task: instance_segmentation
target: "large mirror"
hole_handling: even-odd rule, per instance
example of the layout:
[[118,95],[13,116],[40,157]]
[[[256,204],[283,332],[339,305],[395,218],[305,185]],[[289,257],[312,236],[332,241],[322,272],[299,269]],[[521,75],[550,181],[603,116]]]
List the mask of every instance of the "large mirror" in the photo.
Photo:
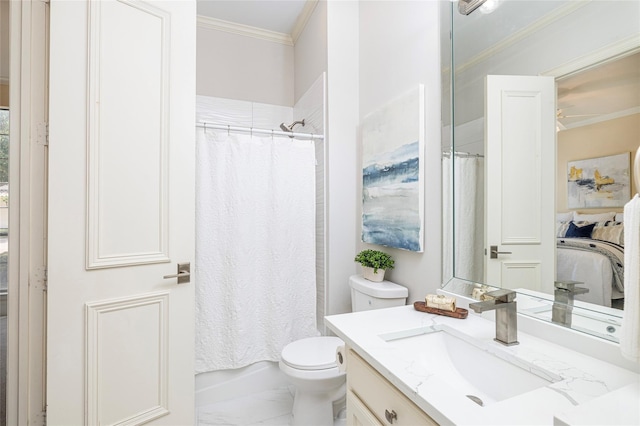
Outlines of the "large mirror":
[[[631,175],[633,156],[640,145],[640,1],[566,1],[460,0],[443,13],[443,112],[444,276],[447,289],[481,297],[485,285],[518,290],[521,302],[527,296],[542,303],[521,303],[521,308],[542,318],[572,326],[571,315],[556,316],[551,304],[574,308],[617,325],[624,305],[624,275],[623,207],[638,190]],[[615,326],[606,331],[594,333],[615,341]]]

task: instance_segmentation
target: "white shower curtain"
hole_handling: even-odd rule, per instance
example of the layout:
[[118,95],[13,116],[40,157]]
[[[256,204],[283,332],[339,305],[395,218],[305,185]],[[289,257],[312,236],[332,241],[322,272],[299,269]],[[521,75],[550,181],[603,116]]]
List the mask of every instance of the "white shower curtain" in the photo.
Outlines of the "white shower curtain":
[[[443,181],[446,185],[443,194],[443,203],[446,213],[443,219],[444,231],[443,239],[444,243],[444,269],[443,274],[446,279],[454,276],[477,282],[483,282],[484,276],[484,158],[480,157],[455,156],[453,163],[453,174],[451,170],[451,159],[444,157],[443,162]],[[455,207],[451,203],[452,192],[454,197]]]
[[316,300],[315,259],[315,159],[313,142],[285,137],[265,137],[198,129],[197,155],[196,257],[196,373],[225,369],[239,368],[260,361],[278,361],[283,347],[293,340],[318,335],[315,313]]
[[442,183],[443,187],[442,194],[443,216],[442,221],[443,231],[442,235],[443,247],[443,251],[442,255],[443,261],[443,279],[445,283],[453,277],[454,266],[453,225],[454,227],[453,210],[453,179],[451,158],[447,156],[443,156],[442,161]]

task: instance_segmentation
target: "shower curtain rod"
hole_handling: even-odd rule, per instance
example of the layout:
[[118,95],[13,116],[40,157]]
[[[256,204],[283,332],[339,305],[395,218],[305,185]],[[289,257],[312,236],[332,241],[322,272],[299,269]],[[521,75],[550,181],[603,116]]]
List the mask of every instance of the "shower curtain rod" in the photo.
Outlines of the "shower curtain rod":
[[224,130],[236,132],[255,133],[279,136],[284,136],[315,139],[324,139],[324,135],[320,135],[308,133],[286,132],[284,131],[244,127],[216,124],[204,122],[196,123],[197,128],[221,130]]
[[[480,158],[484,158],[484,154],[473,154],[466,152],[460,152],[456,151],[452,153],[455,154],[453,155],[460,157],[468,157],[472,158],[475,157]],[[443,156],[449,156],[451,155],[451,151],[443,151]]]

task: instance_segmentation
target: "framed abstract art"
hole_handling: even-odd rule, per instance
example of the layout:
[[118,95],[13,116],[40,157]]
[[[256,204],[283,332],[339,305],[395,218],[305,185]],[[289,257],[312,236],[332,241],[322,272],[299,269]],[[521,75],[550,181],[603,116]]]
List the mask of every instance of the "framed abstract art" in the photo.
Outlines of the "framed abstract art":
[[424,173],[423,169],[424,137],[424,85],[418,87],[392,101],[363,118],[361,129],[362,141],[362,177],[363,181],[362,208],[362,241],[375,244],[418,252],[422,252],[424,243],[423,229],[424,217]]
[[608,207],[622,207],[630,200],[630,153],[626,153],[567,162],[567,185],[568,209]]

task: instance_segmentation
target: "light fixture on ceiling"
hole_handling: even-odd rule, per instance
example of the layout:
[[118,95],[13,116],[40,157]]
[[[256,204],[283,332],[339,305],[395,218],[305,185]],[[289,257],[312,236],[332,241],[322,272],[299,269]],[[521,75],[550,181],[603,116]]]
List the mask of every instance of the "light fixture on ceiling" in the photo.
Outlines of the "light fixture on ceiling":
[[500,4],[500,0],[487,0],[479,7],[479,11],[484,14],[489,14],[496,10]]
[[556,132],[560,132],[561,131],[566,130],[566,127],[558,120],[556,120]]
[[458,10],[461,14],[465,15],[469,15],[474,11],[479,8],[482,13],[487,14],[492,13],[499,6],[500,0],[458,0]]
[[483,4],[487,0],[458,0],[458,10],[461,14],[466,15],[470,14]]

